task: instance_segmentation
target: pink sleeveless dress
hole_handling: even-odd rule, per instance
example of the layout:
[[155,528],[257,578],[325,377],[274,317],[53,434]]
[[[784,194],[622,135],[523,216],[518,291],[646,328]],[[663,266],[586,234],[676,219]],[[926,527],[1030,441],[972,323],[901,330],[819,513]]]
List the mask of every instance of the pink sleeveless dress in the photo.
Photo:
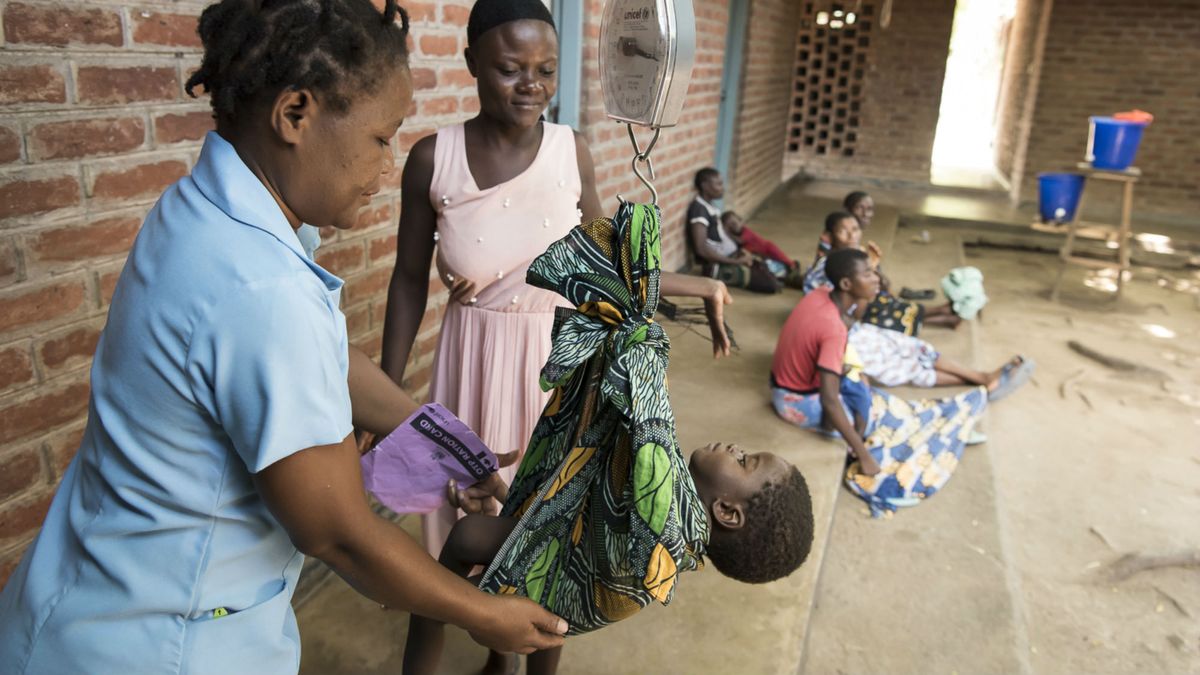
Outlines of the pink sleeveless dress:
[[[451,301],[446,310],[433,363],[430,398],[448,408],[479,434],[483,441],[497,453],[523,450],[549,396],[539,389],[539,373],[548,356],[555,307],[568,306],[561,296],[524,283],[530,262],[581,222],[578,204],[582,193],[572,128],[543,121],[543,140],[534,161],[524,172],[503,184],[479,190],[468,166],[462,124],[438,130],[429,199],[437,212],[437,227],[443,271],[476,282],[476,303],[470,306]],[[459,514],[448,506],[423,518],[424,545],[435,558]],[[507,483],[512,481],[515,465],[501,471]]]

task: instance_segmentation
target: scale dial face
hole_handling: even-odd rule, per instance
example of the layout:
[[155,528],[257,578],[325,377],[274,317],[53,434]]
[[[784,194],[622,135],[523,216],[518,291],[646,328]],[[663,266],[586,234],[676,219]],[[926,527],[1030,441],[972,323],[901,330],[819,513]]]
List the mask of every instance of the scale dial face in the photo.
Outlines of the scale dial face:
[[608,0],[600,37],[600,61],[606,109],[610,117],[624,121],[648,126],[657,125],[657,108],[668,77],[668,63],[673,56],[670,52],[671,31],[668,27],[662,2],[653,0]]

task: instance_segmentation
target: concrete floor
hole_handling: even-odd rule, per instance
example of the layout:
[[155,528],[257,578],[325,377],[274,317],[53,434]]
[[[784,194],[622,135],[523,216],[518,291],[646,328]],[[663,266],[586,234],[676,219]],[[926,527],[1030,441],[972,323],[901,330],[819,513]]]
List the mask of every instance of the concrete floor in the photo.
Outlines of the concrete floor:
[[[1075,267],[1067,272],[1061,305],[1046,299],[1059,265],[1053,256],[975,247],[959,254],[983,271],[992,301],[980,320],[955,332],[928,330],[924,335],[951,356],[973,355],[977,366],[991,367],[1017,352],[1036,358],[1040,367],[1031,386],[990,409],[985,425],[991,442],[968,451],[952,482],[934,500],[882,522],[864,518],[859,500],[842,490],[812,620],[803,671],[807,673],[1200,673],[1200,586],[1195,569],[1162,569],[1112,583],[1105,567],[1124,552],[1164,553],[1200,547],[1200,530],[1194,524],[1200,497],[1200,353],[1195,270],[1164,271],[1138,267],[1118,304],[1097,289],[1108,281]],[[896,282],[931,287],[944,270],[928,262],[954,259],[959,240],[977,237],[974,230],[933,229],[931,244],[914,243],[915,229],[900,228],[892,238],[889,273]],[[1167,373],[1166,383],[1118,375],[1066,348],[1068,339]]]
[[[670,608],[653,607],[629,620],[567,643],[562,673],[821,673],[1200,672],[1200,589],[1194,569],[1149,571],[1114,585],[1103,580],[1104,564],[1126,551],[1162,552],[1200,546],[1194,515],[1200,505],[1200,427],[1200,318],[1191,295],[1164,288],[1155,273],[1140,269],[1120,304],[1113,306],[1072,272],[1060,306],[1044,298],[1057,267],[1052,257],[990,249],[962,249],[960,233],[940,227],[929,244],[918,244],[880,196],[881,208],[869,236],[885,247],[889,273],[897,284],[933,287],[946,269],[964,260],[983,269],[992,301],[981,320],[952,331],[930,329],[925,335],[950,357],[990,368],[1015,352],[1031,355],[1040,363],[1034,384],[990,410],[985,425],[991,442],[969,450],[954,478],[935,499],[886,520],[867,519],[862,503],[839,486],[843,455],[839,445],[788,426],[770,411],[765,383],[776,334],[799,293],[759,296],[738,292],[727,316],[742,350],[732,359],[712,362],[707,338],[668,322],[672,338],[671,389],[683,449],[722,439],[777,452],[800,467],[812,489],[818,525],[814,554],[801,570],[782,582],[752,587],[727,580],[711,569],[685,576]],[[382,611],[335,578],[298,611],[303,643],[303,674],[399,673],[407,615]],[[774,197],[753,220],[759,229],[807,263],[823,218],[844,186],[795,184]],[[1065,348],[1068,338],[1172,373],[1166,384],[1122,380]],[[475,673],[484,653],[461,631],[450,629],[443,664],[445,673]],[[1060,396],[1060,383],[1069,377],[1073,388]],[[895,198],[904,206],[920,197]]]

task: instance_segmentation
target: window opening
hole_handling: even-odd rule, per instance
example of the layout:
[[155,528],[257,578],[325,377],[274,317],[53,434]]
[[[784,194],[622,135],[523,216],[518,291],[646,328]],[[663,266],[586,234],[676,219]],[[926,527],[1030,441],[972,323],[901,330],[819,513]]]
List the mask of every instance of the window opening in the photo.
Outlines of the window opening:
[[817,155],[853,157],[858,136],[852,130],[858,126],[858,116],[848,117],[848,111],[855,114],[859,111],[862,98],[865,67],[871,44],[871,22],[866,18],[874,15],[874,6],[864,3],[858,5],[822,2],[805,3],[797,43],[794,84],[797,95],[793,101],[787,136],[787,152],[800,157]]

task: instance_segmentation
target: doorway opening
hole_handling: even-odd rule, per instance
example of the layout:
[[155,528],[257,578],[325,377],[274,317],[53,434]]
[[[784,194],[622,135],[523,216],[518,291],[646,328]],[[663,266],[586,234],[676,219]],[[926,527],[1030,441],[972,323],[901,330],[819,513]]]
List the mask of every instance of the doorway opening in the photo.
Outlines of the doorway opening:
[[997,108],[1009,34],[1018,0],[957,0],[931,162],[931,182],[938,185],[1004,190],[995,163]]

